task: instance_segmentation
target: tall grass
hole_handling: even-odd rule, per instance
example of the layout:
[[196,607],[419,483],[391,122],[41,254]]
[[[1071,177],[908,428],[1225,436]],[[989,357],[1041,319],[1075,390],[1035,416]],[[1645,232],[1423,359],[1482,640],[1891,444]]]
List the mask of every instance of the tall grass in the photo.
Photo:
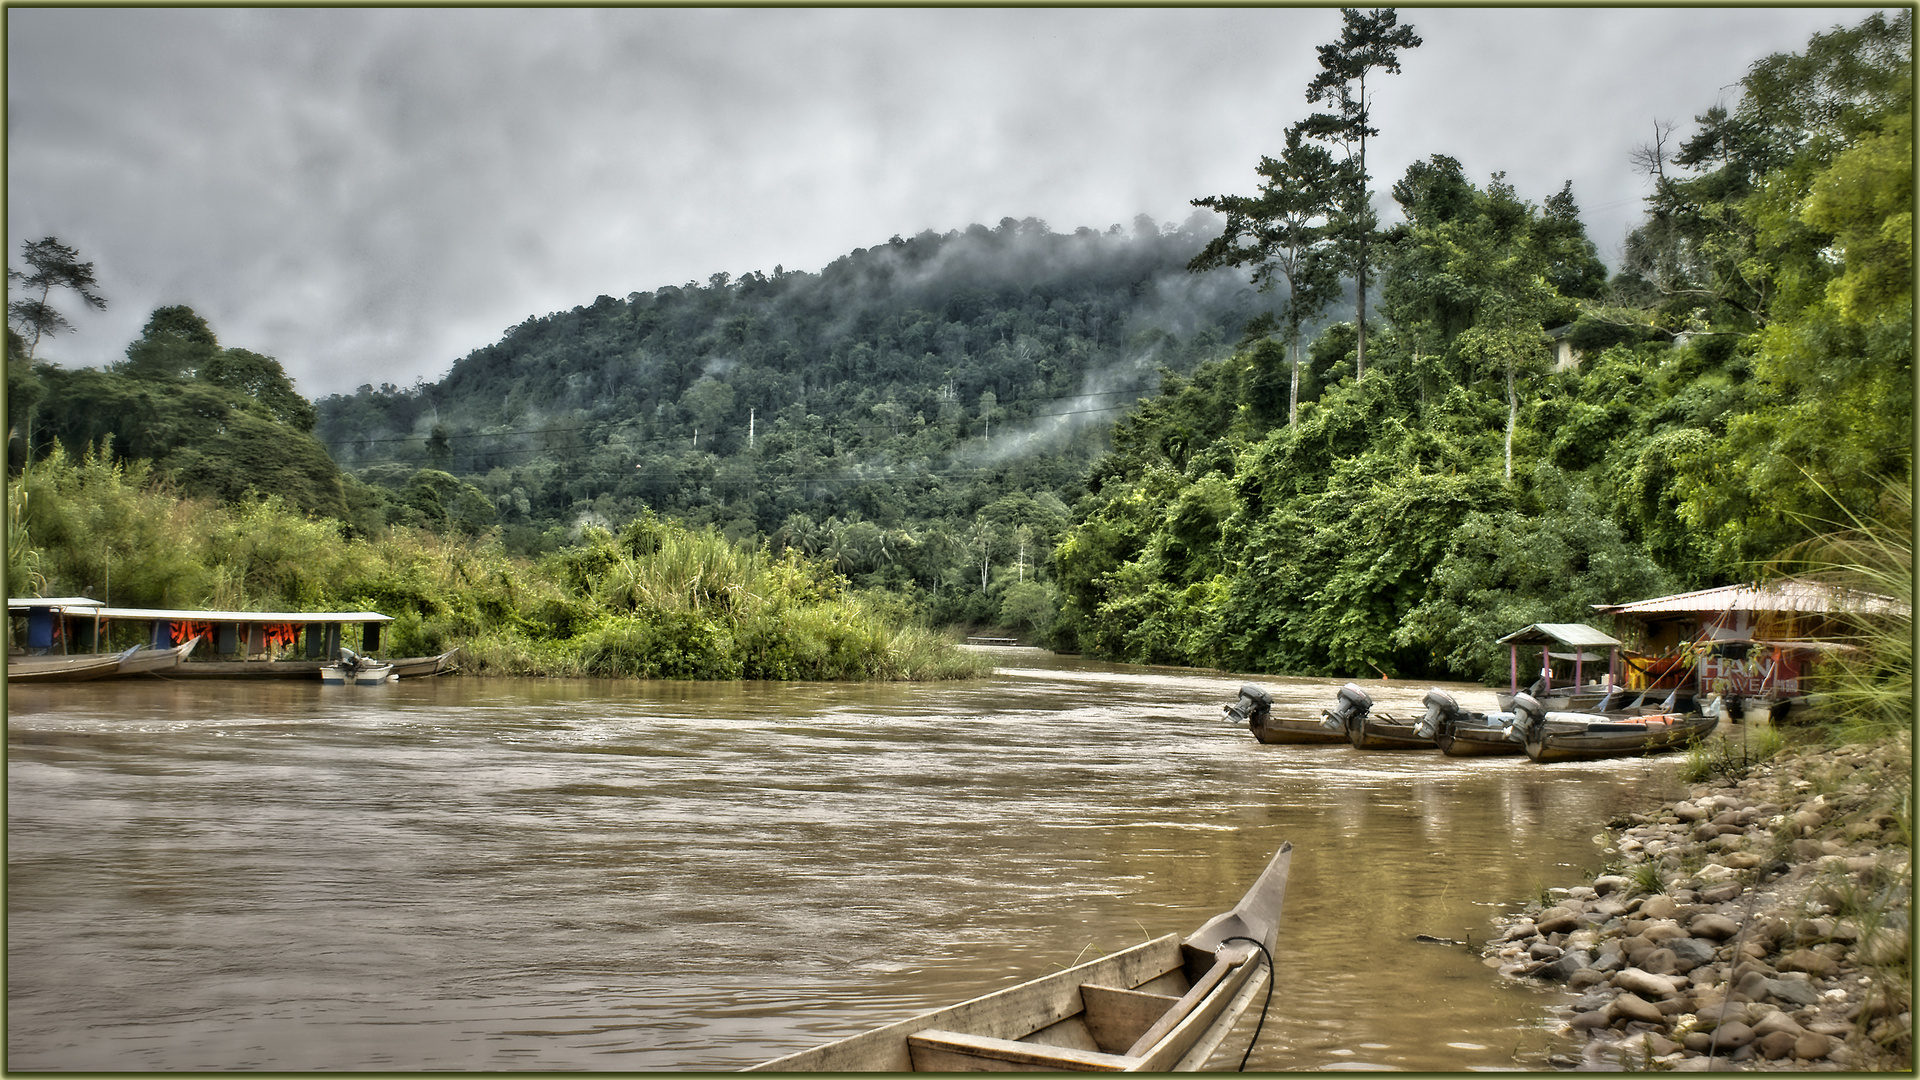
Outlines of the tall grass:
[[1840,618],[1856,649],[1834,654],[1809,673],[1809,690],[1825,694],[1838,721],[1835,734],[1846,741],[1877,741],[1910,731],[1914,720],[1912,602],[1914,595],[1912,530],[1914,509],[1911,482],[1905,479],[1885,482],[1876,511],[1868,520],[1849,513],[1847,520],[1786,552],[1773,566],[1776,572],[1828,584],[1851,602]]

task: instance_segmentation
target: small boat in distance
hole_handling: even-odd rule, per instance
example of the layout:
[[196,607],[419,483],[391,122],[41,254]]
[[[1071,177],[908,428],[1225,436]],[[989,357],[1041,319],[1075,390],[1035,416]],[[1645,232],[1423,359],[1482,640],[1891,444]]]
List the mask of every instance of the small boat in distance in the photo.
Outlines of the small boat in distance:
[[394,674],[394,665],[359,655],[346,648],[340,648],[338,661],[319,668],[320,681],[325,685],[378,685],[398,677]]
[[1264,986],[1271,1000],[1272,963],[1293,845],[1284,843],[1237,906],[1209,920],[1184,940],[1171,934],[1029,982],[758,1065],[748,1071],[794,1072],[907,1071],[1197,1071],[1203,1067]]
[[1224,717],[1230,723],[1244,723],[1261,744],[1339,744],[1347,741],[1344,733],[1328,731],[1317,720],[1273,717],[1271,709],[1272,701],[1270,693],[1257,684],[1242,684],[1237,702],[1223,707]]
[[426,677],[453,671],[457,666],[456,661],[460,650],[458,647],[434,656],[406,658],[389,661],[395,677],[400,678]]

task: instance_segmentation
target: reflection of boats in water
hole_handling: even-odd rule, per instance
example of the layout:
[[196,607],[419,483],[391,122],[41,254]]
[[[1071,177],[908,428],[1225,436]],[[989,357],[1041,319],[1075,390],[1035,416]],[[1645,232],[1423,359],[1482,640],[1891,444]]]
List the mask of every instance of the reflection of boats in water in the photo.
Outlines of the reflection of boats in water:
[[1244,684],[1240,689],[1238,700],[1234,704],[1223,706],[1225,717],[1231,723],[1245,723],[1256,739],[1263,744],[1314,744],[1331,745],[1347,742],[1345,733],[1328,731],[1318,720],[1274,717],[1272,713],[1272,696],[1264,688],[1254,684]]
[[792,1072],[905,1071],[1194,1071],[1203,1067],[1264,986],[1269,989],[1292,847],[1284,843],[1240,902],[1184,939],[1170,934],[1055,974],[756,1066],[754,1071]]
[[1373,713],[1373,704],[1370,696],[1356,684],[1349,682],[1342,687],[1332,708],[1323,711],[1322,728],[1334,732],[1342,732],[1357,750],[1408,750],[1433,749],[1436,745],[1431,735],[1420,736],[1415,723]]

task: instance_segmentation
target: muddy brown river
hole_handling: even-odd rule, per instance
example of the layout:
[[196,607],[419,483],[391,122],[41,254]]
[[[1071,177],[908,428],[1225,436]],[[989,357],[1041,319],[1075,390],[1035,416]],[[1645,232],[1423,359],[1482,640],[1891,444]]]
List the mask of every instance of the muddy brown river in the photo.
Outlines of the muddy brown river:
[[[1220,717],[1242,678],[994,650],[1004,665],[992,678],[963,684],[881,685],[433,679],[370,687],[225,682],[88,683],[12,689],[7,714],[7,1066],[14,1070],[728,1070],[1029,978],[1168,932],[1186,932],[1236,899],[1283,840],[1296,844],[1273,998],[1248,1069],[1537,1069],[1559,1045],[1542,1013],[1561,993],[1503,982],[1464,947],[1419,943],[1414,936],[1482,940],[1497,914],[1547,886],[1578,884],[1607,858],[1593,839],[1609,815],[1675,794],[1673,757],[1565,765],[1261,744]],[[1317,716],[1337,681],[1265,679],[1280,715]],[[1379,710],[1413,714],[1426,683],[1370,683]],[[1234,1068],[1254,1029],[1249,1015],[1213,1064]],[[1491,690],[1450,684],[1468,708],[1492,708]]]

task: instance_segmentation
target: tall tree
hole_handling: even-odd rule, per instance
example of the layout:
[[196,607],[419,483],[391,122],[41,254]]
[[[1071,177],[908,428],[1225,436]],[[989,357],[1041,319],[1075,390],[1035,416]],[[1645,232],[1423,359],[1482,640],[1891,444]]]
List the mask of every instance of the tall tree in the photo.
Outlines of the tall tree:
[[1410,25],[1399,25],[1395,8],[1380,8],[1368,12],[1344,7],[1341,40],[1317,48],[1322,70],[1306,89],[1309,103],[1329,102],[1335,111],[1314,114],[1294,127],[1305,135],[1342,146],[1353,166],[1341,173],[1341,223],[1356,283],[1357,309],[1356,380],[1365,377],[1366,297],[1368,285],[1368,244],[1374,225],[1367,184],[1366,149],[1368,136],[1380,133],[1370,125],[1370,104],[1367,94],[1367,75],[1376,68],[1387,74],[1400,73],[1399,51],[1423,44]]
[[8,280],[32,295],[8,303],[8,317],[20,327],[25,340],[27,359],[32,359],[42,336],[73,328],[70,321],[48,303],[54,288],[72,289],[83,302],[97,310],[105,310],[107,300],[91,290],[97,285],[92,262],[80,263],[76,250],[50,236],[23,244],[23,258],[33,270],[32,274],[9,268]]
[[[1193,204],[1226,214],[1225,230],[1188,263],[1189,271],[1202,272],[1223,266],[1253,266],[1253,282],[1261,292],[1272,291],[1278,281],[1286,282],[1287,295],[1280,312],[1291,357],[1288,424],[1297,422],[1303,324],[1321,312],[1337,295],[1338,277],[1329,248],[1333,209],[1331,198],[1340,167],[1325,148],[1307,143],[1298,129],[1288,132],[1286,148],[1279,159],[1263,156],[1257,171],[1264,179],[1256,197],[1221,195],[1193,200]],[[1250,329],[1271,325],[1271,316],[1262,316]]]

